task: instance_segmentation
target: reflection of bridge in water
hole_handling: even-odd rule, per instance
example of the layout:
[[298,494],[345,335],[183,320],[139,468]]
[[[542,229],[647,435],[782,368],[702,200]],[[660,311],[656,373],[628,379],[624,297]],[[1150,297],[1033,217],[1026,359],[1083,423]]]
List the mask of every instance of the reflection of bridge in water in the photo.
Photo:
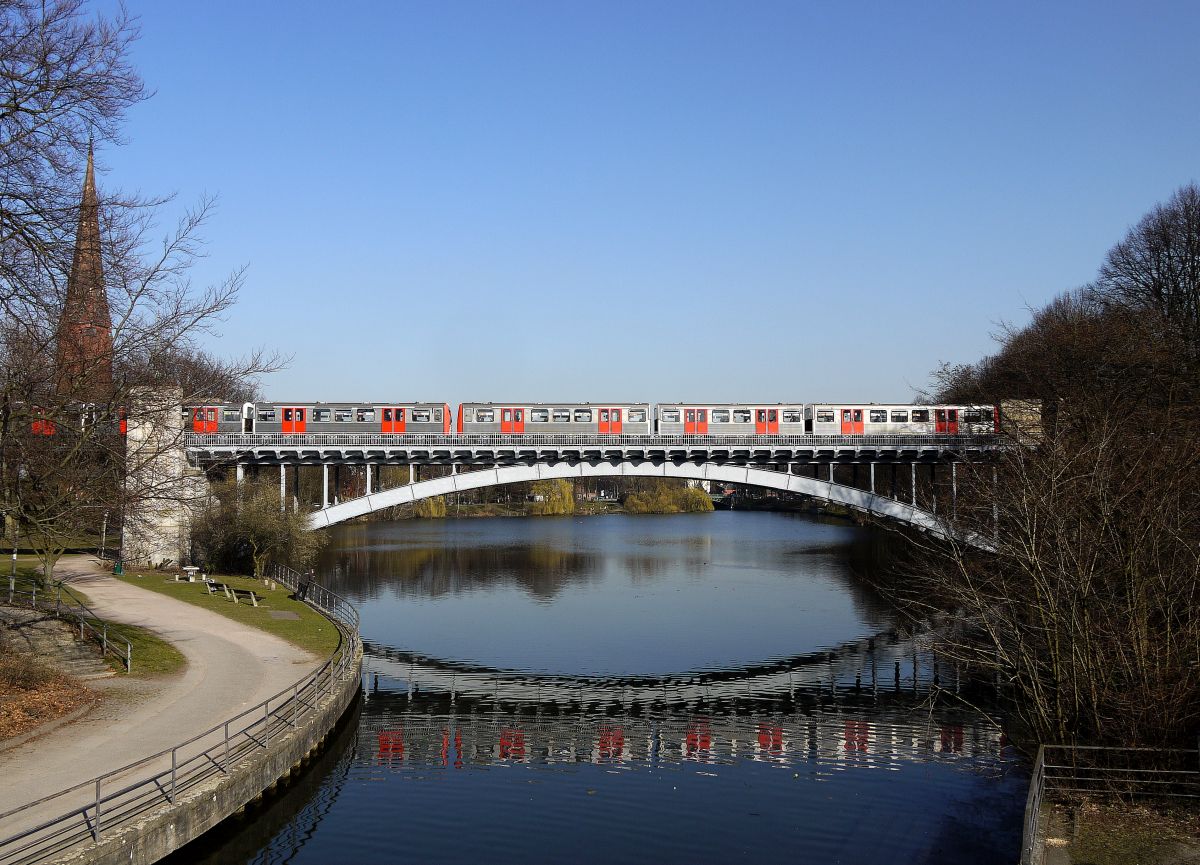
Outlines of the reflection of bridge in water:
[[463,768],[500,762],[570,763],[630,762],[650,765],[688,761],[720,763],[741,759],[764,760],[790,765],[886,767],[919,760],[999,757],[1004,742],[1001,730],[954,700],[936,699],[960,684],[953,668],[943,684],[935,658],[894,635],[882,635],[826,651],[744,668],[659,677],[598,678],[530,675],[432,659],[377,646],[368,646],[368,662],[374,685],[358,737],[363,751],[374,750],[376,762],[396,768],[413,765]]
[[885,690],[919,692],[935,685],[958,689],[960,674],[956,667],[942,670],[936,657],[894,633],[884,633],[829,649],[737,668],[725,668],[659,676],[627,676],[615,677],[536,675],[460,662],[441,660],[365,642],[365,667],[369,672],[406,682],[410,693],[430,691],[448,694],[452,700],[461,696],[511,704],[644,707],[669,705],[708,706],[745,700],[796,699],[798,693],[851,687],[875,693]]

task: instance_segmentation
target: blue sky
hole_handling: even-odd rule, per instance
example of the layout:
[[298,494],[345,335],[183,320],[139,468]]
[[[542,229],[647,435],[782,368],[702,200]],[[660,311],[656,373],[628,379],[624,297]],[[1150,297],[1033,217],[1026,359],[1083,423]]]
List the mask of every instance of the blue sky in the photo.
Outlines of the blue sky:
[[295,355],[290,367],[263,382],[267,396],[292,399],[463,400],[908,400],[939,361],[970,361],[991,350],[996,326],[1093,277],[1105,252],[1146,210],[1200,175],[1200,3],[743,3],[671,2],[175,3],[128,0],[144,31],[133,58],[156,96],[130,113],[126,144],[99,152],[102,186],[177,193],[176,210],[206,192],[220,196],[198,284],[249,264],[242,300],[211,348],[225,354],[256,344]]

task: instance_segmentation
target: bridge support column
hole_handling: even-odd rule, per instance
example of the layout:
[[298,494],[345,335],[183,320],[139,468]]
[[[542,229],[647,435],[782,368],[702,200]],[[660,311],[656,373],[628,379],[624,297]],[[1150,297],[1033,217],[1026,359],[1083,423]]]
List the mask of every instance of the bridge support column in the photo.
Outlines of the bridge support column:
[[372,495],[372,467],[370,463],[367,463],[365,467],[365,495]]
[[282,464],[280,466],[280,509],[281,513],[286,512],[286,465]]
[[870,490],[873,495],[875,492],[875,464],[873,461],[870,465]]
[[830,462],[829,466],[828,477],[828,481],[833,484],[834,480],[834,463]]
[[917,489],[916,485],[917,481],[917,466],[914,461],[911,465],[911,503],[915,508],[917,501]]
[[956,519],[957,515],[957,461],[951,464],[951,484],[952,506],[952,519]]
[[300,466],[298,465],[294,468],[293,475],[293,510],[298,511],[300,508],[299,498],[300,494]]
[[235,468],[235,483],[240,488],[243,484],[245,480],[245,466],[240,463],[238,463]]
[[329,468],[327,463],[322,465],[322,507],[326,509],[329,505]]

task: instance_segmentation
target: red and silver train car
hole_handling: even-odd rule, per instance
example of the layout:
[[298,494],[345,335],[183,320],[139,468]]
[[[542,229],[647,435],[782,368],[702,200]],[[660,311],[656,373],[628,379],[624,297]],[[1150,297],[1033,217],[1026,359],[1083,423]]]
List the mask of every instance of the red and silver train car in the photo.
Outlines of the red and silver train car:
[[458,410],[457,431],[461,434],[514,434],[649,435],[651,431],[651,413],[649,404],[619,403],[586,404],[582,403],[463,403]]
[[450,432],[452,411],[446,403],[325,403],[274,402],[194,407],[189,409],[192,431],[201,433],[318,434],[343,433],[366,434],[446,434]]
[[991,406],[944,406],[857,404],[814,404],[809,407],[810,430],[815,435],[914,434],[987,434],[998,430],[998,409]]
[[666,435],[803,435],[805,431],[805,405],[786,403],[762,405],[752,404],[679,403],[675,404],[658,404],[658,434]]

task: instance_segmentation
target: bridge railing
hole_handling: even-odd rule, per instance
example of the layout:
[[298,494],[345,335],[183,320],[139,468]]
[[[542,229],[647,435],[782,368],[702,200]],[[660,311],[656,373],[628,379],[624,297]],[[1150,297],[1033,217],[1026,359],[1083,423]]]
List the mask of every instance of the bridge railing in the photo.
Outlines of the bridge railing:
[[[295,728],[352,674],[361,646],[358,611],[344,598],[289,569],[279,565],[272,567],[270,577],[298,592],[304,589],[304,600],[331,618],[343,639],[338,651],[320,667],[260,703],[176,745],[46,797],[0,814],[0,865],[47,861],[78,845],[103,839],[106,835],[129,824],[214,777],[227,776],[242,759],[270,748],[271,742]],[[15,831],[3,827],[30,823]],[[49,818],[39,819],[41,813],[51,813]]]
[[842,447],[896,449],[953,449],[994,447],[999,443],[996,435],[790,435],[738,436],[688,435],[658,436],[634,435],[563,435],[541,434],[511,435],[456,435],[337,433],[329,434],[210,434],[186,433],[185,446],[190,449],[220,448],[339,447],[432,448],[458,450],[499,448],[503,449],[556,448],[638,449],[689,448],[704,449],[780,447],[805,449]]

